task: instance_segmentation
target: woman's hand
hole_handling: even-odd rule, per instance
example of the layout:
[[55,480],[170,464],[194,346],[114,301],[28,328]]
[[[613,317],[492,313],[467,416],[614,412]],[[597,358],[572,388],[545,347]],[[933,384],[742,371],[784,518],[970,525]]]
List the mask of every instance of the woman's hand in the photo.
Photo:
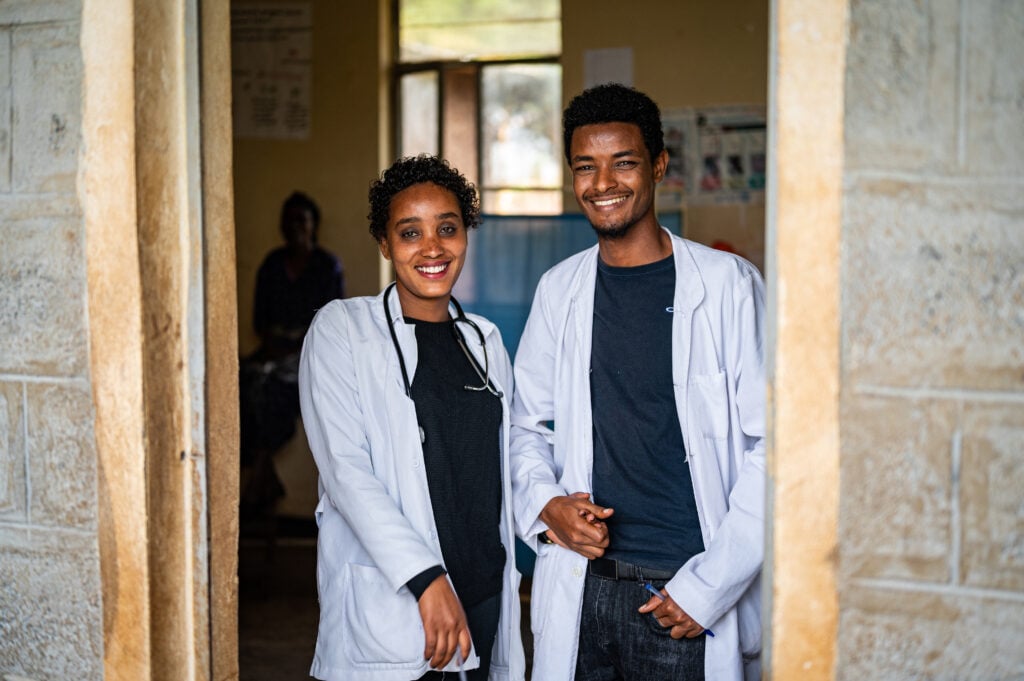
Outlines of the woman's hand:
[[425,640],[424,659],[430,659],[431,668],[440,669],[447,665],[459,646],[464,660],[469,655],[471,647],[471,639],[466,617],[461,604],[452,589],[446,575],[440,575],[425,589],[418,602],[420,614],[424,626]]

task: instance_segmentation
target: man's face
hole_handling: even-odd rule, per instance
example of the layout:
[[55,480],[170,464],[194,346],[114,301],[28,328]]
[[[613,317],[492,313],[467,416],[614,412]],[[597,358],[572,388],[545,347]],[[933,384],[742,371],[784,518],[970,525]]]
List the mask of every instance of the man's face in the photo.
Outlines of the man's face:
[[654,209],[654,187],[664,176],[668,158],[667,152],[662,151],[652,164],[639,127],[632,123],[611,122],[581,126],[573,132],[570,147],[570,161],[575,197],[582,211],[600,237],[619,238],[625,236],[635,224],[651,221],[657,225]]

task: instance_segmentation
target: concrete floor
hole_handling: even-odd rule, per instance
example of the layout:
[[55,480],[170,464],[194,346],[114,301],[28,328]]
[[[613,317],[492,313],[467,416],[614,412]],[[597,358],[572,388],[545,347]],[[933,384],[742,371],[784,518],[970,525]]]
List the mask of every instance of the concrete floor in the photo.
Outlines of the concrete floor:
[[[244,535],[240,543],[239,568],[239,649],[240,681],[307,681],[315,643],[319,615],[316,588],[316,553],[315,538],[279,536],[270,549],[266,540]],[[529,583],[523,589],[523,630],[528,663],[532,652],[528,613]]]
[[280,539],[270,553],[265,542],[242,539],[239,560],[239,649],[240,681],[308,681],[319,616],[315,572],[316,558],[315,539]]

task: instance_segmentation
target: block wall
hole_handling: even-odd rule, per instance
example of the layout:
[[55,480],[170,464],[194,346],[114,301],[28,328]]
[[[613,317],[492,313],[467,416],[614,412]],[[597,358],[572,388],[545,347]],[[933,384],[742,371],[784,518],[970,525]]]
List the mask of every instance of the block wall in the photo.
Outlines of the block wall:
[[83,223],[76,188],[80,142],[82,70],[79,43],[81,6],[78,0],[6,0],[0,3],[0,679],[67,679],[96,680],[103,678],[103,626],[97,538],[97,475],[88,356]]
[[1024,4],[1016,0],[952,0],[871,2],[851,1],[845,104],[845,152],[842,261],[840,596],[837,679],[1018,679],[1024,677],[1024,167]]

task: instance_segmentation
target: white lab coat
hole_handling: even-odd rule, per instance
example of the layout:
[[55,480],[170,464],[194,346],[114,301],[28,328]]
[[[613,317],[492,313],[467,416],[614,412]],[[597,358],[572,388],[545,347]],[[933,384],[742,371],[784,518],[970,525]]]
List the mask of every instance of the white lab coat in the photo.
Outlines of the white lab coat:
[[[319,527],[317,573],[321,615],[311,676],[330,681],[412,681],[428,671],[428,661],[423,659],[424,635],[417,602],[405,584],[423,570],[443,562],[430,499],[414,402],[406,396],[397,355],[385,319],[383,295],[332,301],[318,312],[304,341],[300,364],[299,383],[303,422],[320,477],[321,494],[317,512]],[[514,536],[508,456],[509,420],[508,398],[503,396],[501,440],[503,497],[500,534],[508,556],[504,572],[501,612],[489,678],[494,681],[520,681],[525,677],[518,595],[519,576],[514,564]],[[508,397],[513,386],[511,366],[497,329],[485,319],[469,314],[484,333],[492,383]],[[411,383],[416,372],[417,352],[414,325],[405,324],[397,294],[393,290],[389,302]],[[483,349],[471,328],[460,323],[468,347],[483,366]],[[476,650],[467,660],[466,669],[480,666]]]
[[[764,447],[766,391],[763,364],[764,286],[758,271],[743,259],[672,236],[676,281],[672,335],[672,371],[677,410],[688,457],[705,551],[691,558],[667,584],[667,592],[693,619],[716,634],[706,639],[705,670],[708,681],[735,681],[759,677],[760,628],[760,573],[763,557],[765,492]],[[568,681],[574,677],[587,559],[570,550],[537,542],[536,535],[547,528],[538,516],[551,497],[592,489],[593,444],[589,374],[594,298],[598,253],[597,246],[564,260],[541,278],[515,361],[516,394],[513,405],[512,438],[513,493],[519,534],[538,552],[531,597],[535,680]]]

